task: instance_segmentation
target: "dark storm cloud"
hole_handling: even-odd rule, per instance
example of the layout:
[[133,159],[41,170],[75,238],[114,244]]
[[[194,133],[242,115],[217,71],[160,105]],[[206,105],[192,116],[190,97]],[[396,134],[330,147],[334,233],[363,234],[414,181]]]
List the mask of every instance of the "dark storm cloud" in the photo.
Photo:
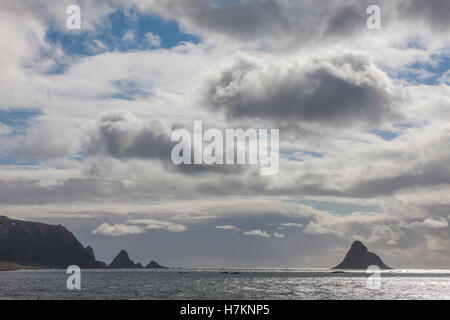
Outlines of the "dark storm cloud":
[[151,9],[165,16],[179,20],[188,30],[208,37],[212,35],[222,35],[239,41],[258,42],[284,47],[295,46],[304,47],[315,43],[319,44],[332,38],[336,40],[345,39],[357,34],[367,32],[366,21],[369,15],[366,10],[370,5],[376,5],[380,7],[383,28],[388,27],[391,23],[399,21],[403,24],[411,24],[411,29],[415,26],[418,18],[433,28],[445,31],[450,24],[448,17],[450,10],[450,2],[446,0],[395,0],[391,1],[373,0],[352,1],[348,0],[319,1],[307,0],[253,0],[231,1],[199,0],[164,0],[158,2],[158,6]]
[[[146,122],[135,117],[131,112],[123,110],[111,111],[103,113],[95,125],[89,132],[89,142],[85,148],[88,154],[93,155],[104,155],[125,161],[130,159],[151,160],[159,160],[165,165],[167,169],[172,171],[176,170],[180,173],[187,175],[192,175],[206,173],[241,174],[251,167],[247,165],[195,165],[187,164],[175,165],[172,163],[171,156],[172,149],[177,142],[171,142],[171,132],[162,122],[158,121]],[[192,151],[191,156],[191,163],[194,163],[194,155]]]
[[172,10],[180,12],[182,10],[183,14],[188,16],[200,26],[234,36],[247,38],[262,34],[269,32],[274,33],[282,33],[292,28],[292,22],[281,4],[274,0],[260,1],[247,1],[239,3],[218,5],[211,5],[212,1],[204,0],[172,2],[168,7]]
[[435,0],[431,1],[415,0],[404,2],[401,7],[400,13],[401,15],[404,11],[409,19],[419,19],[425,22],[435,28],[442,31],[447,31],[450,26],[450,21],[449,17],[450,13],[450,1],[446,0]]
[[94,179],[68,179],[49,187],[40,185],[38,180],[34,181],[0,181],[0,201],[3,205],[26,204],[32,204],[41,205],[50,203],[67,202],[76,202],[97,201],[101,199],[113,200],[117,200],[121,198],[125,200],[130,193],[122,181],[117,181],[92,178]]
[[308,67],[301,67],[294,63],[287,67],[275,65],[266,68],[251,60],[241,59],[231,67],[221,73],[217,80],[211,82],[206,93],[206,103],[214,108],[224,109],[228,116],[232,118],[261,118],[324,123],[329,125],[340,126],[360,122],[376,125],[386,118],[396,116],[396,112],[393,109],[399,98],[390,91],[390,84],[385,74],[363,57],[355,56],[346,56],[326,61],[313,61]]
[[366,10],[369,5],[383,4],[380,0],[366,0],[357,2],[344,0],[325,2],[320,2],[309,0],[286,1],[276,0],[219,1],[205,0],[173,0],[171,1],[158,1],[158,8],[152,8],[161,14],[181,21],[188,30],[208,36],[215,35],[223,35],[236,40],[255,42],[268,40],[272,44],[278,43],[284,46],[303,46],[308,43],[322,41],[332,35],[337,36],[348,37],[349,33],[362,32],[366,31],[366,21],[367,17]]
[[171,145],[170,142],[170,134],[167,128],[159,121],[147,122],[137,119],[134,115],[127,111],[111,111],[106,113],[102,114],[94,129],[90,133],[90,142],[86,149],[88,153],[95,154],[103,153],[119,159],[133,158],[140,159],[163,159],[170,160]]
[[334,36],[347,37],[353,33],[357,31],[361,31],[366,24],[367,16],[364,9],[363,11],[361,7],[345,7],[341,8],[338,8],[335,14],[330,17],[326,31],[324,36]]
[[[414,171],[396,174],[395,176],[366,179],[362,178],[347,188],[343,189],[335,189],[325,186],[326,176],[318,176],[315,183],[307,184],[301,184],[296,188],[277,190],[273,190],[271,194],[298,194],[316,196],[328,196],[350,198],[373,198],[383,196],[391,196],[400,191],[417,188],[430,188],[442,185],[450,185],[450,172],[445,167],[449,160],[439,160],[416,166]],[[263,191],[269,193],[266,189]]]
[[363,180],[357,183],[350,188],[343,192],[343,194],[352,197],[359,197],[364,198],[380,196],[389,196],[394,194],[399,191],[410,188],[425,187],[430,187],[437,186],[441,184],[450,184],[450,173],[447,168],[448,159],[430,162],[423,165],[417,166],[413,172],[402,173],[392,177],[379,178],[367,180]]
[[273,0],[255,1],[247,1],[228,3],[224,0],[221,5],[216,1],[214,6],[214,1],[206,0],[185,0],[177,1],[164,1],[161,5],[160,10],[165,13],[171,16],[175,16],[183,20],[189,25],[199,30],[223,34],[237,38],[252,38],[259,35],[276,34],[280,35],[292,29],[293,25],[292,17],[288,15],[285,7],[277,1]]
[[252,180],[243,181],[230,178],[224,178],[219,186],[209,182],[205,182],[198,185],[198,189],[202,194],[226,196],[236,195],[249,196],[254,195],[277,196],[328,196],[340,198],[364,198],[366,199],[387,196],[392,196],[401,191],[408,190],[412,190],[416,188],[432,188],[441,185],[450,185],[450,173],[446,166],[448,159],[432,161],[416,166],[409,172],[398,173],[394,175],[386,177],[367,178],[361,177],[351,184],[344,188],[334,188],[329,186],[329,177],[325,175],[313,174],[306,173],[299,178],[297,184],[293,186],[283,186],[276,188],[270,186],[264,183],[264,180],[257,176]]

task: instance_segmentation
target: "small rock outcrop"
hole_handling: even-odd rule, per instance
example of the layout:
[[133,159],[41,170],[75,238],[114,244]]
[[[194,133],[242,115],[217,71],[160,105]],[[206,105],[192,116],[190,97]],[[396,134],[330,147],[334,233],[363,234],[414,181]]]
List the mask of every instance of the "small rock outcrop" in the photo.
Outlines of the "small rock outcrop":
[[168,267],[162,266],[156,262],[152,260],[145,268],[154,269],[165,269]]
[[77,265],[82,268],[101,268],[105,266],[104,262],[97,261],[91,247],[84,248],[74,235],[61,225],[54,225],[10,219],[0,215],[0,262],[17,264],[23,266],[58,268],[65,268],[71,265]]
[[126,250],[121,250],[120,252],[113,260],[108,266],[108,268],[121,269],[132,269],[143,268],[143,267],[140,263],[136,263],[136,264],[130,259],[128,254]]
[[382,269],[392,269],[385,265],[379,256],[372,252],[369,252],[367,248],[363,243],[359,241],[355,241],[346,255],[343,261],[337,266],[332,269],[366,269],[370,266],[375,265]]

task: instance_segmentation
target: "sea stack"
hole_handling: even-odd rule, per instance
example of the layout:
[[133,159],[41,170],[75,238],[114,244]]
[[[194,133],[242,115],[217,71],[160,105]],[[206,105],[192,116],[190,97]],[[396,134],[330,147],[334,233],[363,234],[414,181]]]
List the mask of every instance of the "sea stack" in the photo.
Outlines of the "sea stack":
[[367,247],[360,241],[355,241],[346,255],[343,261],[337,266],[332,269],[366,269],[370,266],[376,265],[381,269],[391,269],[390,267],[386,266],[380,257],[376,254],[368,251]]
[[140,263],[136,263],[136,264],[130,259],[128,254],[126,250],[121,250],[119,254],[114,258],[110,265],[108,265],[108,268],[121,269],[132,269],[143,268],[143,267]]
[[168,267],[162,266],[156,262],[152,260],[145,268],[154,269],[165,269]]

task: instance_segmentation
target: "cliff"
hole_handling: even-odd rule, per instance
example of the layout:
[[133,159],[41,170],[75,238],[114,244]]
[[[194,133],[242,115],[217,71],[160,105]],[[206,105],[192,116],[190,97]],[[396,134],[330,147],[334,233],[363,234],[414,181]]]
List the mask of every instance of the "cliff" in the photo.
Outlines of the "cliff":
[[373,252],[369,252],[367,248],[363,243],[359,241],[355,241],[346,255],[343,261],[337,266],[332,269],[366,269],[370,266],[375,265],[382,269],[392,269],[385,265],[380,257]]
[[77,265],[82,268],[101,268],[107,266],[102,262],[96,261],[93,251],[91,247],[84,248],[82,244],[77,240],[75,236],[64,227],[59,225],[51,225],[40,223],[13,220],[0,215],[0,262],[5,263],[10,263],[23,266],[65,268],[70,265]]

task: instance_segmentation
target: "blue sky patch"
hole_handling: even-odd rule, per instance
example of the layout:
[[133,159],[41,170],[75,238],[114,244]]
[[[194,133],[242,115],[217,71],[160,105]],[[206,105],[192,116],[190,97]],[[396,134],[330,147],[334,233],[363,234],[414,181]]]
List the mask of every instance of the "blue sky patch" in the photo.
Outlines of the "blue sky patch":
[[423,63],[417,62],[412,64],[407,67],[409,69],[398,72],[398,78],[405,79],[414,84],[437,85],[442,81],[442,77],[446,72],[450,70],[450,55],[435,55],[431,57],[431,62]]
[[342,215],[347,215],[356,212],[379,212],[380,208],[375,205],[363,205],[355,203],[343,203],[335,202],[321,201],[298,199],[290,199],[288,200],[283,200],[286,202],[298,203],[310,206],[317,210],[325,211]]
[[152,94],[143,88],[138,82],[131,80],[123,79],[125,80],[118,80],[113,82],[112,85],[116,91],[108,96],[104,96],[101,98],[108,98],[122,100],[134,101],[140,98],[147,98]]
[[[12,130],[11,135],[24,135],[26,128],[30,127],[30,122],[43,113],[39,110],[29,109],[11,109],[9,110],[0,110],[0,123],[9,126]],[[20,159],[6,150],[0,150],[0,165],[33,165],[38,164],[34,161],[24,159]]]
[[[181,30],[179,24],[175,21],[169,20],[165,20],[157,16],[144,14],[139,10],[134,8],[129,10],[120,9],[108,15],[100,22],[95,26],[95,30],[75,31],[62,30],[54,26],[50,25],[49,30],[46,35],[47,41],[53,44],[60,45],[65,54],[72,56],[91,56],[107,51],[114,51],[123,52],[135,50],[146,50],[153,49],[157,47],[168,49],[172,48],[184,42],[200,43],[200,38],[186,33]],[[156,45],[148,41],[148,32],[162,39],[160,45]]]
[[369,132],[380,137],[384,140],[387,141],[391,141],[398,137],[400,133],[396,132],[380,130],[376,130]]
[[283,149],[279,151],[281,152],[280,153],[290,160],[299,161],[303,161],[303,156],[306,158],[312,157],[315,158],[323,158],[323,154],[309,150],[304,150],[300,149],[296,150],[290,149]]
[[12,109],[10,110],[0,110],[0,123],[1,123],[14,128],[23,127],[27,125],[29,121],[38,116],[42,114],[42,112],[38,110],[28,109]]

